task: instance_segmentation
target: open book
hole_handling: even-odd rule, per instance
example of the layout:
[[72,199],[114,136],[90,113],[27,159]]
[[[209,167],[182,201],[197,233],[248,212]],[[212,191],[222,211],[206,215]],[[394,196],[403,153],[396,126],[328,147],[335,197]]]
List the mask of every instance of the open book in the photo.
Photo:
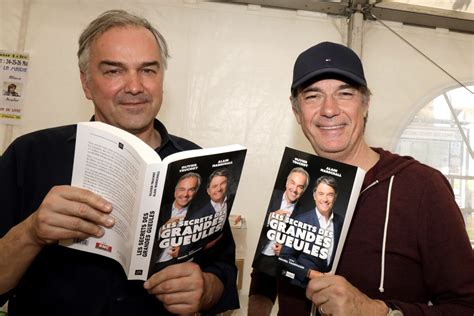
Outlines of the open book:
[[275,277],[280,276],[286,279],[292,284],[302,287],[306,286],[311,275],[318,272],[331,273],[335,272],[364,178],[365,171],[357,167],[330,160],[311,154],[295,150],[287,147],[284,152],[272,195],[267,210],[253,262],[253,268]]
[[191,260],[195,254],[207,248],[212,247],[221,234],[225,222],[229,215],[241,175],[247,149],[240,145],[232,145],[220,147],[185,151],[173,154],[162,160],[154,150],[134,135],[115,127],[99,122],[78,123],[72,180],[71,185],[88,189],[99,194],[112,203],[113,207],[111,215],[115,220],[115,225],[106,231],[102,238],[90,238],[83,240],[71,240],[60,242],[65,246],[110,257],[119,262],[122,266],[129,279],[145,280],[152,274],[170,264]]

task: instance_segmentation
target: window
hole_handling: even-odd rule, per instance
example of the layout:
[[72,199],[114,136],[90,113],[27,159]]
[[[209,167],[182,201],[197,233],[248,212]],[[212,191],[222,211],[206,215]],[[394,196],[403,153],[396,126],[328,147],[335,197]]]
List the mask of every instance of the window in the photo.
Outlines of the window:
[[402,155],[408,155],[439,170],[447,177],[453,188],[456,200],[463,214],[471,244],[474,246],[474,155],[473,151],[474,145],[474,94],[470,91],[474,91],[474,85],[469,85],[467,89],[463,87],[451,89],[436,97],[423,106],[403,132],[400,137],[396,152]]

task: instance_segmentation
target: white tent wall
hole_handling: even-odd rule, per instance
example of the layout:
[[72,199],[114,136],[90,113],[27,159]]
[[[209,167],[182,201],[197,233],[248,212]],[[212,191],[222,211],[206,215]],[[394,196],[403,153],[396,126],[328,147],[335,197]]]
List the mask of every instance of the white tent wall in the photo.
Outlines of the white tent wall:
[[[314,13],[195,1],[27,0],[0,0],[0,49],[15,50],[21,41],[20,30],[22,23],[27,23],[24,50],[30,54],[30,68],[22,125],[12,127],[12,139],[34,130],[88,120],[93,112],[93,106],[83,95],[79,79],[76,54],[78,36],[87,23],[106,9],[121,8],[143,15],[153,22],[167,39],[172,57],[169,62],[165,78],[165,95],[162,108],[158,116],[172,133],[188,138],[205,147],[236,143],[247,145],[248,155],[233,213],[245,215],[247,222],[244,279],[242,295],[248,293],[250,266],[281,155],[285,146],[306,150],[311,150],[293,117],[288,98],[294,60],[301,51],[318,42],[327,40],[344,43],[346,35],[346,19]],[[365,22],[362,56],[369,85],[373,93],[367,135],[371,144],[393,149],[401,131],[428,96],[432,96],[443,88],[455,85],[454,81],[381,25],[375,22]],[[395,30],[456,77],[465,82],[474,80],[474,36],[438,30],[419,28],[389,23]],[[0,147],[8,136],[8,127],[0,125]],[[21,21],[25,7],[29,9],[29,15]]]
[[[400,134],[416,113],[430,100],[448,88],[452,88],[459,85],[444,72],[403,41],[377,22],[366,23],[363,48],[363,60],[368,83],[373,93],[369,115],[369,121],[366,133],[369,143],[375,146],[382,146],[392,150],[396,148]],[[445,29],[430,29],[403,25],[399,23],[384,22],[391,28],[451,75],[465,85],[470,84],[474,81],[474,35],[463,34],[449,31]]]

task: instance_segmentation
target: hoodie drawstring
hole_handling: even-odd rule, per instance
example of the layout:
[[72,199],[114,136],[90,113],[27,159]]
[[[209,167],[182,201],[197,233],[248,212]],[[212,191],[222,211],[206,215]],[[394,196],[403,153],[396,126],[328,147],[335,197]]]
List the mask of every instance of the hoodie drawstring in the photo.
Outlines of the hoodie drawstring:
[[392,185],[395,175],[392,175],[390,179],[390,183],[389,184],[387,201],[386,214],[384,228],[383,241],[382,245],[381,264],[381,270],[380,283],[379,290],[381,293],[384,292],[384,280],[385,258],[386,240],[387,236],[388,224],[390,208],[391,193],[392,189]]

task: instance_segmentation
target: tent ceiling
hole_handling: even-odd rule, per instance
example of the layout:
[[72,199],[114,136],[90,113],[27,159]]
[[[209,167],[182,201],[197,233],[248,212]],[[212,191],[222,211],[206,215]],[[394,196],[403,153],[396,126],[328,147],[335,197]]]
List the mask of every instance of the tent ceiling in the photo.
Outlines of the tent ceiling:
[[[310,0],[223,0],[215,2],[222,2],[258,5],[270,7],[321,12],[333,15],[351,16],[353,12],[363,12],[365,19],[373,20],[374,16],[382,20],[389,21],[394,21],[412,25],[434,28],[443,28],[458,32],[464,32],[474,34],[474,13],[468,11],[472,0],[451,0],[451,9],[446,8],[428,7],[426,0],[412,1],[402,0],[398,1],[368,0],[342,0],[338,1]],[[465,8],[464,12],[459,10]]]

